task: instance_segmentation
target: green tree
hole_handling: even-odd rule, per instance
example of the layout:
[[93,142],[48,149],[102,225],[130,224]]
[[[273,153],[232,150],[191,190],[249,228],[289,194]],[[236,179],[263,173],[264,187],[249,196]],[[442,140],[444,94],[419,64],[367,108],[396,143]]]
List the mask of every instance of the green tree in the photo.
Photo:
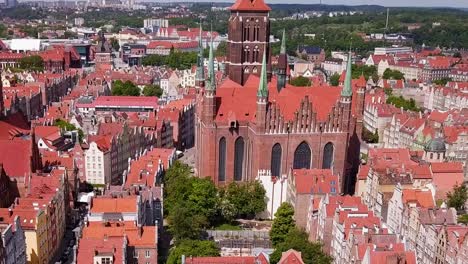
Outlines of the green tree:
[[458,223],[462,223],[463,224],[468,225],[468,214],[462,214],[464,215],[460,215],[458,218]]
[[464,206],[468,198],[468,191],[467,187],[463,184],[461,185],[455,185],[452,191],[447,193],[447,204],[449,207],[453,207],[458,211],[464,210]]
[[112,47],[115,51],[119,51],[120,49],[119,41],[115,38],[111,38],[110,41]]
[[205,216],[199,215],[194,215],[190,209],[187,204],[182,203],[174,205],[170,212],[167,219],[169,224],[169,230],[176,242],[177,243],[185,239],[200,239],[201,232],[204,227],[208,226],[208,222]]
[[359,65],[353,64],[352,67],[352,78],[355,79],[359,79],[361,75],[365,75],[364,76],[367,81],[371,77],[373,81],[376,82],[378,81],[378,76],[377,67],[372,65],[371,66],[367,65]]
[[140,94],[140,88],[139,88],[134,84],[130,81],[128,81],[122,82],[121,80],[117,80],[112,83],[112,95],[117,96],[139,96]]
[[409,100],[404,99],[403,96],[398,96],[389,95],[386,101],[387,104],[391,104],[398,108],[402,108],[401,107],[405,110],[416,111],[420,111],[419,107],[416,106],[416,103],[414,99],[412,98]]
[[340,75],[338,73],[334,73],[330,78],[330,84],[333,86],[338,86],[339,84]]
[[441,78],[443,79],[434,80],[433,83],[437,85],[444,86],[446,86],[446,84],[451,81],[453,80],[450,78]]
[[270,233],[270,238],[272,242],[273,248],[280,244],[284,242],[289,232],[295,228],[294,209],[289,203],[285,202],[276,210],[275,216]]
[[171,250],[166,264],[182,264],[182,258],[183,254],[186,258],[192,257],[215,256],[220,256],[220,252],[215,243],[216,242],[210,241],[189,240],[185,240]]
[[142,63],[145,66],[158,66],[165,65],[166,63],[166,56],[156,55],[158,54],[153,54],[143,58]]
[[78,133],[79,141],[82,142],[83,142],[84,134],[83,130],[78,128],[74,125],[64,120],[60,119],[56,119],[54,123],[54,126],[56,126],[66,131],[77,131]]
[[216,52],[216,56],[224,56],[226,55],[227,47],[227,43],[226,41],[222,41],[222,43],[221,41],[217,47]]
[[44,69],[44,62],[41,56],[37,55],[31,55],[33,56],[28,56],[24,57],[19,60],[19,65],[21,69],[35,71],[43,71]]
[[404,79],[404,74],[401,72],[397,70],[392,70],[388,68],[384,71],[383,75],[383,79],[389,79],[400,80]]
[[218,204],[218,199],[217,190],[213,182],[208,178],[204,179],[196,178],[191,178],[191,188],[186,201],[187,205],[191,212],[195,215],[200,215],[204,217],[209,220],[213,220],[216,213],[217,208]]
[[364,127],[362,132],[362,136],[363,140],[367,142],[368,143],[378,143],[379,141],[379,137],[377,129],[373,134],[372,132],[368,130]]
[[276,263],[280,260],[282,252],[292,249],[296,250],[300,252],[304,263],[324,264],[328,264],[332,263],[333,258],[327,255],[328,254],[323,253],[321,244],[317,243],[313,243],[308,241],[308,237],[306,233],[295,228],[289,232],[284,241],[275,247],[275,251],[270,255],[270,261],[272,264]]
[[225,199],[236,208],[236,216],[244,218],[253,218],[257,214],[265,210],[266,206],[265,197],[265,190],[261,184],[257,181],[252,181],[254,182],[250,182],[239,184],[235,182],[228,185],[223,198]]
[[72,31],[66,30],[64,33],[64,38],[69,39],[73,39],[77,37],[77,34],[76,33]]
[[142,92],[144,96],[152,96],[161,97],[163,93],[163,91],[160,87],[159,85],[146,85],[143,90]]
[[290,81],[290,84],[294,86],[303,87],[311,86],[311,82],[308,78],[301,76],[295,78]]

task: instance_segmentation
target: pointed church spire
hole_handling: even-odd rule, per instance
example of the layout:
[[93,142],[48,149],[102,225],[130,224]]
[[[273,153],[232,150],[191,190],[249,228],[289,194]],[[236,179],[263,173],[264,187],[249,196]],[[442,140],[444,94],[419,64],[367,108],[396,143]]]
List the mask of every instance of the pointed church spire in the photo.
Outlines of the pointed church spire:
[[281,45],[280,54],[286,54],[286,38],[285,29],[283,29],[283,32]]
[[211,37],[210,42],[209,56],[208,73],[208,85],[207,89],[213,92],[216,90],[216,80],[214,66],[214,60],[213,47],[213,43],[212,30],[210,33]]
[[259,85],[257,95],[257,97],[261,98],[265,98],[268,97],[267,77],[267,73],[266,54],[266,50],[265,50],[263,55],[261,72]]
[[352,63],[351,48],[348,55],[347,67],[344,84],[341,94],[341,96],[346,97],[351,97],[352,95]]

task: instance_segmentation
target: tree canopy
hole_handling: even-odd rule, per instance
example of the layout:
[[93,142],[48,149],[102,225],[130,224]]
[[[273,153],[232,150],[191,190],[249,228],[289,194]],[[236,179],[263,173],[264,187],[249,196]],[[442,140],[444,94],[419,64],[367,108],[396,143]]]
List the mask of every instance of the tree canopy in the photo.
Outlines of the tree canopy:
[[311,80],[307,78],[302,76],[298,76],[290,81],[290,84],[294,86],[303,87],[311,86]]
[[276,246],[274,252],[270,256],[270,264],[278,263],[281,257],[282,253],[290,249],[293,249],[300,252],[304,263],[324,264],[328,264],[332,263],[332,257],[324,253],[323,253],[321,244],[317,243],[309,242],[308,237],[306,233],[294,227],[288,234],[285,238],[284,242],[281,243]]
[[360,75],[364,75],[364,76],[367,81],[370,77],[375,82],[377,82],[379,78],[378,76],[377,67],[372,65],[371,66],[367,65],[359,65],[353,64],[352,67],[352,79],[358,79],[362,76]]
[[142,92],[144,96],[153,96],[160,97],[163,95],[163,91],[159,85],[146,85],[143,89],[143,91]]
[[289,203],[285,202],[276,210],[275,216],[270,233],[270,238],[272,242],[273,248],[284,242],[290,231],[294,229],[295,227],[294,213],[294,209]]
[[234,182],[228,185],[228,186],[223,192],[222,200],[225,200],[225,202],[232,205],[235,210],[235,216],[243,218],[253,218],[257,214],[265,210],[266,206],[265,197],[266,192],[262,185],[257,180],[252,182],[243,183],[239,184]]
[[330,78],[330,84],[333,86],[338,86],[339,84],[340,75],[338,73],[334,73]]
[[398,108],[402,108],[401,107],[405,110],[416,111],[420,111],[419,107],[416,106],[416,103],[414,99],[412,98],[409,100],[404,99],[402,95],[398,96],[391,95],[387,98],[386,102],[387,104],[391,104]]
[[365,128],[366,127],[363,127],[362,136],[362,138],[365,142],[370,143],[377,143],[379,142],[379,138],[378,131],[375,131],[375,133],[373,133]]
[[185,240],[175,247],[176,248],[171,249],[168,259],[166,263],[169,264],[182,264],[182,254],[187,258],[191,257],[215,256],[219,256],[220,254],[219,250],[216,245],[215,242],[211,241],[187,240]]
[[60,119],[56,119],[54,123],[54,126],[56,126],[66,131],[78,131],[78,133],[79,141],[82,142],[84,137],[84,131],[78,128],[74,125],[64,120]]
[[140,96],[140,88],[138,88],[135,84],[130,81],[128,81],[122,82],[121,80],[117,80],[112,83],[112,89],[111,91],[113,96]]
[[452,191],[447,193],[447,204],[449,207],[453,207],[458,211],[464,210],[464,206],[468,198],[468,191],[467,187],[463,184],[461,185],[455,185]]
[[389,79],[400,80],[404,79],[404,74],[401,72],[397,70],[392,70],[388,68],[384,71],[383,75],[383,79]]
[[24,57],[19,60],[19,65],[21,69],[33,71],[43,71],[44,69],[44,62],[41,56],[37,55],[31,55],[33,56],[28,56]]
[[164,177],[165,191],[165,212],[170,226],[169,229],[177,242],[186,239],[199,239],[201,230],[205,228],[210,228],[225,223],[230,223],[237,217],[251,218],[266,208],[265,197],[265,191],[263,187],[259,182],[237,183],[232,183],[225,188],[217,188],[209,178],[204,179],[192,176],[188,166],[179,162],[175,162],[167,171]]
[[197,61],[197,52],[181,52],[176,50],[172,48],[169,55],[166,56],[154,54],[147,56],[143,58],[142,63],[145,66],[161,66],[166,65],[174,69],[182,70],[191,68]]

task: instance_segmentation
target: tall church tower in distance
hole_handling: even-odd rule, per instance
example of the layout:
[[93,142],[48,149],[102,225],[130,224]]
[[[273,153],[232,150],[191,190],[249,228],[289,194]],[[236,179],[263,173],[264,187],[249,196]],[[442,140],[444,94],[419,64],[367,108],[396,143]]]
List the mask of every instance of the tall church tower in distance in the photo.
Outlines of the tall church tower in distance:
[[228,38],[227,61],[226,69],[228,77],[232,80],[242,85],[244,84],[250,74],[260,75],[262,66],[262,56],[266,52],[266,61],[268,77],[271,77],[271,61],[269,40],[270,32],[270,28],[269,11],[272,9],[262,0],[237,0],[230,9],[231,13],[228,24]]

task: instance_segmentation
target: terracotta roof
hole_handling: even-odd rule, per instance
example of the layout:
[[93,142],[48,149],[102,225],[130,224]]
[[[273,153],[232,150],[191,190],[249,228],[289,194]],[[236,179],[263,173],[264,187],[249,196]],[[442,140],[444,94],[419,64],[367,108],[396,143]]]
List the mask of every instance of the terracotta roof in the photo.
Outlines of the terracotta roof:
[[112,263],[124,263],[125,256],[123,251],[124,241],[127,239],[123,237],[113,237],[105,239],[89,238],[81,238],[78,244],[77,257],[77,263],[92,263],[94,256],[99,255],[111,256],[112,260]]
[[237,0],[230,8],[231,11],[271,11],[271,8],[263,1],[265,0]]
[[[318,122],[326,120],[333,106],[335,106],[340,97],[341,87],[322,86],[302,87],[296,87],[288,84],[279,93],[276,87],[276,79],[274,76],[269,84],[268,82],[269,96],[269,103],[275,103],[279,108],[281,113],[286,121],[294,120],[295,113],[299,108],[302,100],[307,96],[312,103],[313,108],[317,115]],[[216,117],[216,121],[225,122],[233,118],[240,122],[250,122],[255,120],[256,108],[257,92],[259,81],[259,77],[255,75],[250,75],[243,87],[229,79],[225,80],[216,91],[216,95],[219,99],[219,105]]]
[[296,193],[301,194],[323,194],[327,193],[336,194],[340,191],[339,190],[338,176],[332,174],[331,169],[296,169],[292,171],[293,175],[294,184],[296,189]]
[[19,139],[17,140],[0,140],[0,163],[3,163],[3,167],[7,175],[11,177],[24,177],[32,172],[31,155],[32,157],[32,143],[30,139]]
[[137,212],[137,197],[133,196],[129,197],[119,198],[101,198],[101,197],[93,199],[90,211],[93,213],[118,213],[133,212]]
[[130,165],[130,169],[126,178],[125,186],[128,187],[134,185],[155,186],[156,180],[156,174],[158,173],[160,166],[160,161],[162,166],[163,164],[163,169],[169,169],[169,161],[171,156],[175,155],[175,149],[154,148],[142,156],[137,160],[133,160]]
[[89,222],[83,229],[82,238],[89,238],[104,239],[106,236],[110,238],[113,237],[121,237],[126,236],[128,240],[129,246],[141,247],[148,248],[157,248],[157,226],[144,226],[140,228],[136,226],[134,222],[130,221],[125,222],[112,222],[108,223],[94,222]]
[[455,185],[461,185],[464,181],[463,170],[462,163],[458,162],[451,162],[449,163],[432,163],[431,168],[433,172],[433,183],[436,189],[436,196],[439,200],[439,198],[444,198],[447,192],[451,191]]
[[0,120],[0,140],[5,139],[12,139],[13,136],[23,134],[29,134],[30,128],[30,127],[27,121],[23,115],[19,112],[16,113],[8,116],[2,120]]
[[287,251],[282,253],[282,256],[278,264],[304,264],[304,262],[302,259],[301,252],[299,252],[293,249],[291,249]]
[[93,103],[95,107],[118,106],[147,107],[152,107],[156,109],[158,106],[158,97],[136,96],[99,96]]
[[435,203],[433,198],[432,193],[430,190],[410,189],[403,189],[402,192],[403,203],[407,204],[408,203],[416,203],[418,207],[431,208],[435,207]]

